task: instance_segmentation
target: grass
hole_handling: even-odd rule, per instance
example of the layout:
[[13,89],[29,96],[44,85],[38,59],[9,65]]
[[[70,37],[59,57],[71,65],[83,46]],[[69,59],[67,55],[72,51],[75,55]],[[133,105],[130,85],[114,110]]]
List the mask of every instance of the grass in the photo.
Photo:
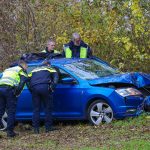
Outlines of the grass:
[[32,149],[37,150],[48,150],[46,149],[53,150],[73,150],[71,149],[79,150],[77,149],[86,150],[100,150],[98,149],[107,150],[109,149],[114,150],[118,149],[119,150],[150,150],[150,118],[148,118],[148,114],[145,113],[140,116],[135,118],[129,118],[127,119],[114,121],[110,124],[103,124],[99,126],[91,126],[86,122],[76,122],[72,121],[68,122],[62,122],[56,123],[56,126],[60,128],[60,130],[55,131],[48,133],[44,133],[44,127],[41,128],[41,134],[35,136],[30,130],[26,130],[18,125],[15,130],[21,135],[13,139],[8,139],[5,132],[0,132],[0,150],[28,150]]

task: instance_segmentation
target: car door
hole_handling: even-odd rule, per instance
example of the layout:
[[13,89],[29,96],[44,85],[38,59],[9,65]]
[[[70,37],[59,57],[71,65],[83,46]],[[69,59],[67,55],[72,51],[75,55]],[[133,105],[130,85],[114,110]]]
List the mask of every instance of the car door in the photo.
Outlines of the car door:
[[[54,95],[54,102],[53,100],[54,106],[54,111],[53,113],[55,117],[62,118],[68,118],[77,117],[81,116],[82,112],[81,96],[81,92],[80,85],[76,79],[72,76],[63,70],[59,68],[60,69],[57,69],[59,73],[59,81],[55,90]],[[62,82],[62,79],[67,77],[72,78],[77,82],[75,84],[67,83],[67,84]]]
[[19,97],[18,100],[17,105],[16,118],[19,119],[24,120],[33,118],[32,117],[33,108],[32,105],[32,96],[27,87],[25,86],[23,91]]
[[[18,98],[17,107],[16,114],[16,118],[18,119],[25,120],[30,119],[28,120],[32,119],[33,110],[32,101],[32,96],[26,85],[25,86],[21,94]],[[35,65],[30,65],[32,66],[28,66],[27,72],[29,73],[30,72],[37,66]]]

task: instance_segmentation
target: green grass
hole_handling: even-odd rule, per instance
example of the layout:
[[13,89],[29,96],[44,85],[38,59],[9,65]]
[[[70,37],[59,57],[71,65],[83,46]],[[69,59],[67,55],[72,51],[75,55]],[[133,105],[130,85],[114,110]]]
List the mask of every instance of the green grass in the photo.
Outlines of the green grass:
[[60,128],[60,130],[51,132],[47,134],[44,131],[44,127],[41,128],[41,134],[35,136],[32,132],[19,127],[16,128],[16,130],[20,135],[13,139],[9,139],[6,137],[6,133],[2,132],[0,138],[0,150],[6,150],[17,149],[21,150],[25,149],[44,150],[72,150],[72,149],[79,150],[77,149],[86,150],[114,150],[118,149],[119,150],[150,150],[150,118],[147,118],[148,114],[145,113],[138,117],[134,118],[130,118],[122,120],[118,120],[114,121],[110,124],[103,124],[99,126],[91,126],[86,122],[71,122],[73,121],[67,122],[62,122],[56,123],[56,126]]

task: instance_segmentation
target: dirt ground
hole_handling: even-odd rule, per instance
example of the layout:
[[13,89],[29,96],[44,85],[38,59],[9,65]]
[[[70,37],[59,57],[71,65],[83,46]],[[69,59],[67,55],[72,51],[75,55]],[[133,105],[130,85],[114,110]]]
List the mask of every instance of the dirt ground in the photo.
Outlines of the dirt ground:
[[60,129],[49,133],[45,133],[44,126],[41,126],[40,133],[41,134],[37,135],[33,134],[32,127],[28,124],[18,124],[14,130],[19,133],[18,137],[11,139],[6,137],[6,132],[0,132],[0,150],[31,150],[29,149],[38,150],[58,150],[56,149],[63,150],[78,149],[89,150],[94,149],[92,150],[105,149],[137,149],[148,150],[150,147],[150,115],[145,114],[140,117],[114,121],[110,124],[103,124],[99,126],[92,126],[87,123],[89,122],[74,121],[64,122],[55,122],[55,126]]

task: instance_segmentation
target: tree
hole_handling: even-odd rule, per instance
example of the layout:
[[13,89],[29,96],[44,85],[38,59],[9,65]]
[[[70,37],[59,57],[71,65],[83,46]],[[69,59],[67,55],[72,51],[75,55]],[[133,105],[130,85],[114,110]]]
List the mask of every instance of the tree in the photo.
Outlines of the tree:
[[[8,56],[13,60],[20,55],[27,52],[37,52],[45,47],[46,39],[52,38],[56,40],[57,44],[57,48],[61,50],[63,44],[69,41],[72,33],[75,32],[79,32],[84,41],[88,43],[92,48],[95,55],[109,62],[113,65],[120,68],[124,71],[142,71],[149,72],[150,68],[147,67],[150,62],[149,32],[150,28],[150,19],[149,0],[117,0],[92,0],[94,1],[82,0],[78,1],[74,0],[54,0],[30,0],[15,1],[2,1],[2,2],[4,9],[2,9],[3,15],[4,18],[8,19],[1,24],[6,24],[7,20],[8,29],[6,25],[2,25],[7,31],[11,25],[13,33],[8,31],[3,33],[3,39],[6,39],[7,35],[13,41],[9,46],[13,43],[13,48],[10,48],[14,56]],[[7,50],[7,42],[2,42],[5,47],[3,47],[5,56],[4,54],[3,60],[8,55]],[[8,18],[13,14],[12,21]],[[7,33],[11,33],[10,35]],[[6,14],[5,16],[4,11]]]

